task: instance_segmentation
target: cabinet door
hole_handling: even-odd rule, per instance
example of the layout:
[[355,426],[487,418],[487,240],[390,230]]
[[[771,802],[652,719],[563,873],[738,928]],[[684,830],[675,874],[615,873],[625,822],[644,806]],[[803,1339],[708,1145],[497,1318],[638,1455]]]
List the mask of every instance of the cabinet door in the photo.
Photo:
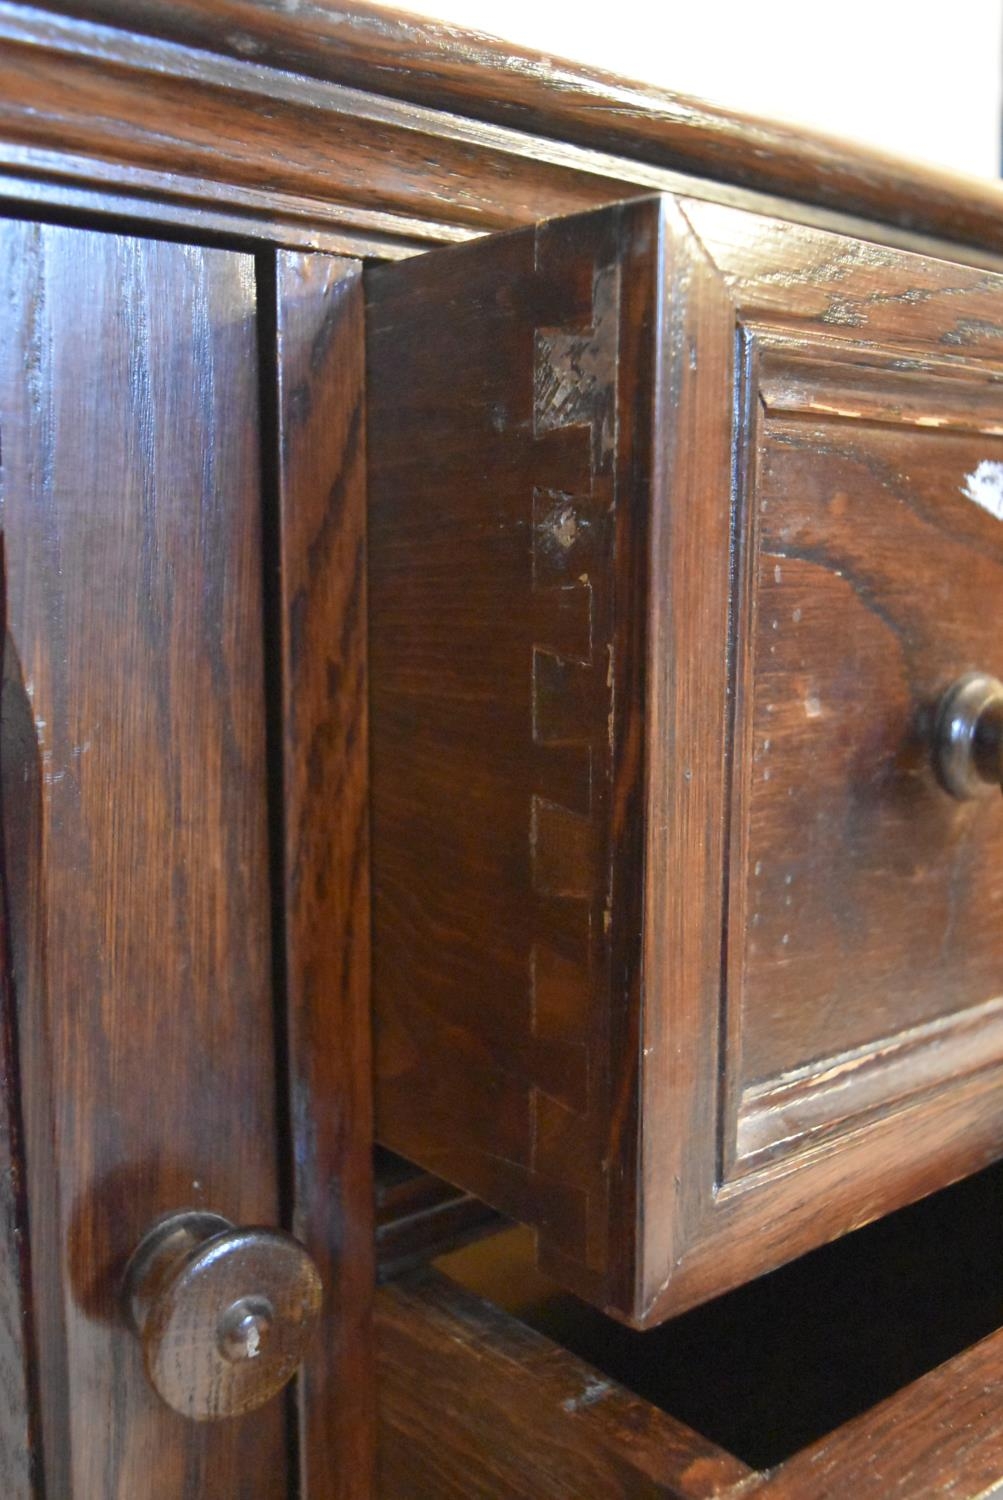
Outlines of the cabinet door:
[[[582,1294],[642,1325],[657,1321],[984,1165],[1003,1150],[1003,646],[1003,276],[723,207],[666,197],[643,199],[367,272],[373,743],[374,995],[378,1131],[384,1143],[536,1228],[544,1266]],[[969,778],[949,787],[956,733]],[[961,682],[967,713],[941,711]],[[973,718],[972,673],[985,702]]]
[[[231,252],[7,221],[0,229],[0,372],[4,633],[0,742],[5,923],[7,942],[5,1140],[15,1190],[4,1216],[6,1411],[0,1469],[18,1500],[42,1479],[49,1497],[232,1497],[279,1500],[289,1494],[296,1452],[281,1395],[250,1415],[229,1416],[215,1393],[217,1420],[194,1420],[171,1409],[152,1388],[138,1338],[126,1325],[120,1292],[126,1262],[147,1229],[171,1210],[211,1210],[238,1225],[274,1226],[298,1216],[308,1238],[323,1238],[317,1153],[299,1152],[300,1171],[286,1194],[285,1075],[275,1061],[286,990],[300,995],[288,1055],[301,1060],[310,1007],[294,983],[305,956],[322,988],[326,972],[307,932],[274,942],[273,899],[285,934],[285,856],[297,857],[296,831],[270,849],[269,773],[284,756],[267,727],[266,633],[282,621],[266,614],[264,537],[297,566],[300,552],[270,511],[278,436],[276,377],[274,281],[262,315],[255,258]],[[314,1417],[303,1426],[308,1449],[339,1355],[331,1326],[310,1364]],[[298,1090],[295,1135],[325,1145],[341,1120],[337,1103],[315,1130],[310,1079]],[[315,374],[332,358],[339,326],[313,306],[313,328],[330,334]],[[327,1238],[312,1247],[328,1271],[338,1248]],[[316,693],[301,711],[307,734],[323,705]],[[285,777],[297,818],[307,815],[293,776]],[[314,1493],[344,1494],[328,1468]],[[275,949],[289,957],[289,980],[274,962]],[[316,858],[301,855],[312,880]]]

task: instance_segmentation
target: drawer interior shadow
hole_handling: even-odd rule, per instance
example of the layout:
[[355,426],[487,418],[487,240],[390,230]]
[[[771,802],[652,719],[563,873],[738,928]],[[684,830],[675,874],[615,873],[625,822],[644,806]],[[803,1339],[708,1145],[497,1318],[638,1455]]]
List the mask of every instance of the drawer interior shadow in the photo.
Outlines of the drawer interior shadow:
[[606,1317],[549,1281],[534,1267],[532,1234],[517,1227],[438,1258],[436,1266],[456,1281],[492,1301],[758,1469],[770,1467],[896,1391],[1003,1324],[1003,1167],[1003,1163],[808,1255],[773,1273],[648,1332],[635,1332]]

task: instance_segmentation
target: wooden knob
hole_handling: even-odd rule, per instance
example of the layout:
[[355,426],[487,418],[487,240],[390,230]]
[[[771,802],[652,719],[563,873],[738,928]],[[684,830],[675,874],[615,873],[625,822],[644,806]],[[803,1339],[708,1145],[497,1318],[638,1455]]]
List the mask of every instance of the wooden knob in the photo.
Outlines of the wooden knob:
[[956,797],[965,800],[1003,789],[1003,683],[988,674],[973,672],[959,679],[945,694],[938,709],[935,727],[935,763],[942,785]]
[[123,1292],[128,1318],[141,1343],[147,1374],[155,1390],[172,1409],[189,1418],[204,1421],[242,1415],[265,1403],[287,1383],[300,1364],[319,1318],[323,1292],[318,1271],[307,1251],[290,1235],[267,1228],[238,1228],[217,1214],[193,1210],[169,1214],[151,1227],[133,1253],[125,1273]]

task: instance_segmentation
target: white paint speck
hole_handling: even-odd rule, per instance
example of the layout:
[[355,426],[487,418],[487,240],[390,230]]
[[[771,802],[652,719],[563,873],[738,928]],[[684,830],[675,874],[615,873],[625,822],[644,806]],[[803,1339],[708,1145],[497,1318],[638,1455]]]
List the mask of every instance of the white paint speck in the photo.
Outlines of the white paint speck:
[[967,476],[961,491],[963,495],[999,520],[1003,520],[1003,462],[984,460]]
[[800,622],[802,618],[802,612],[801,608],[795,608],[792,614],[792,621],[796,624]]
[[779,584],[782,580],[782,570],[780,564],[776,564],[774,568],[774,576],[775,582]]
[[805,714],[808,719],[815,719],[821,716],[822,710],[821,701],[817,693],[811,692],[806,695],[804,702]]
[[592,1377],[587,1379],[584,1388],[580,1394],[570,1397],[562,1403],[563,1409],[569,1412],[574,1412],[590,1406],[601,1400],[614,1389],[612,1381],[605,1379]]

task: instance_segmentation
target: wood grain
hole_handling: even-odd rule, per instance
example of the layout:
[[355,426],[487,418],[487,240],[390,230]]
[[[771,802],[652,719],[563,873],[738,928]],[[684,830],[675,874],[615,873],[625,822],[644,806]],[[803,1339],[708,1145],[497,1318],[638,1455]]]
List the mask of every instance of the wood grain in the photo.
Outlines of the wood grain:
[[538,1230],[541,1264],[572,1289],[643,1327],[994,1160],[999,1151],[1000,807],[955,804],[937,784],[929,747],[935,705],[953,678],[974,667],[999,675],[1000,521],[972,498],[973,475],[1003,473],[999,277],[702,202],[648,199],[372,271],[368,281],[372,507],[374,906],[378,1134],[388,1145]]
[[[541,782],[529,788],[528,839],[504,873],[532,889],[532,910],[503,909],[492,987],[531,926],[529,993],[462,1042],[474,1131],[476,1174],[455,1130],[443,1155],[424,1121],[430,1160],[495,1191],[538,1225],[549,1266],[587,1294],[651,1321],[991,1159],[1003,1130],[992,1003],[971,993],[994,975],[994,834],[935,803],[921,763],[925,666],[995,649],[995,531],[956,495],[957,465],[999,447],[999,283],[946,261],[1000,265],[1000,193],[529,56],[375,8],[79,0],[76,19],[9,5],[0,14],[0,195],[43,216],[165,225],[165,233],[392,257],[659,188],[689,199],[671,212],[662,427],[654,484],[674,487],[649,537],[615,539],[626,599],[641,599],[649,539],[666,591],[602,635],[603,580],[560,575],[561,550],[594,564],[610,537],[580,525],[578,479],[594,501],[613,444],[604,284],[553,227],[540,240],[548,306],[518,357],[536,379],[532,458],[548,447],[552,486],[520,521],[534,610],[520,682]],[[4,996],[0,1170],[22,1162],[11,1073],[22,1067],[29,1169],[0,1219],[4,1333],[0,1479],[19,1500],[39,1478],[43,1431],[49,1496],[140,1494],[286,1494],[282,1418],[184,1438],[148,1396],[111,1299],[116,1270],[154,1210],[194,1199],[246,1219],[277,1217],[269,967],[258,423],[258,315],[245,256],[6,224],[0,376],[8,614],[0,721],[0,772],[10,993]],[[278,401],[290,447],[277,471],[275,625],[280,693],[271,746],[287,814],[272,850],[278,898],[290,900],[275,967],[288,994],[297,1168],[288,1203],[327,1258],[338,1330],[306,1377],[301,1434],[302,1481],[323,1495],[366,1483],[370,1412],[364,1348],[370,1258],[362,1050],[361,597],[354,502],[324,488],[344,456],[351,361],[336,369],[326,339],[358,338],[354,282],[290,256],[258,266],[272,302],[263,340],[297,377]],[[812,1494],[812,1482],[974,1494],[995,1481],[987,1351],[927,1388],[968,1436],[922,1437],[934,1420],[922,1392],[791,1463],[789,1494]],[[636,1456],[553,1413],[553,1397],[506,1371],[498,1409],[440,1375],[401,1395],[388,1470],[406,1490],[411,1416],[433,1470],[466,1496],[469,1477],[449,1453],[433,1394],[452,1391],[470,1420],[454,1438],[485,1454],[491,1483],[537,1494],[512,1442],[498,1450],[510,1406],[555,1494],[575,1494],[577,1450],[609,1493],[634,1493]],[[789,687],[808,659],[829,659],[847,621],[858,673],[819,697],[846,712],[847,740],[767,732],[772,644]],[[600,941],[597,873],[621,849],[610,917],[636,933],[637,802],[645,757],[651,779],[649,867],[687,872],[686,901],[649,886],[647,963],[673,1002],[652,1005],[627,940]],[[932,888],[940,926],[892,911],[895,963],[869,928],[858,973],[854,944],[878,846],[894,855],[883,890]],[[805,832],[777,796],[805,785],[824,805],[845,900],[827,910],[809,837],[794,895],[780,859]],[[734,516],[727,500],[749,483],[777,506],[736,579],[717,568]],[[729,950],[722,1026],[721,936],[746,937],[741,901],[761,857],[741,830],[746,811],[772,863],[760,907],[769,951]],[[506,836],[485,818],[486,784],[468,775],[461,843],[475,879]],[[508,619],[461,636],[454,621],[418,669],[493,651],[520,628]],[[654,1431],[640,1493],[679,1493],[658,1418],[627,1401],[626,1427]],[[503,760],[504,716],[466,697],[458,666],[449,709],[483,720],[478,750]],[[793,974],[784,913],[816,882],[797,920],[830,956]],[[904,746],[855,706],[861,679],[915,725]],[[406,745],[425,683],[417,669],[392,730]],[[31,1339],[40,1357],[44,1427],[28,1425]],[[947,1010],[902,985],[907,964],[936,976]],[[408,830],[429,857],[415,891],[445,854],[434,822]],[[613,642],[619,677],[604,699],[594,647]],[[637,337],[650,282],[639,277],[620,335]],[[876,830],[862,824],[866,770],[879,763]],[[919,539],[924,526],[959,569],[946,580]],[[751,631],[728,636],[727,613],[754,593]],[[442,909],[436,940],[455,954],[460,908]],[[839,515],[826,489],[840,465],[856,477]],[[349,1018],[348,1047],[331,1046],[329,995]],[[880,799],[890,784],[915,794],[911,822]],[[930,813],[955,854],[951,874],[936,864]],[[598,712],[623,705],[611,761]],[[397,942],[411,943],[420,912],[401,900]],[[495,494],[515,482],[504,451],[492,449]],[[762,441],[735,445],[734,401]],[[325,1172],[354,1206],[335,1223]],[[321,420],[305,391],[314,378],[335,420]],[[726,643],[754,668],[725,679]],[[487,1166],[495,1130],[519,1149]],[[443,383],[449,421],[471,393]],[[620,407],[636,416],[637,390],[618,375]],[[266,443],[279,429],[274,390],[265,397]],[[805,629],[769,635],[787,605]],[[641,440],[631,494],[642,495],[648,459]],[[400,761],[404,789],[435,773]],[[464,955],[453,979],[482,999]],[[317,577],[326,588],[284,594],[288,580]],[[931,249],[941,260],[900,257],[889,245]],[[522,1149],[538,1180],[517,1190]],[[455,1321],[436,1350],[456,1360]],[[394,603],[383,630],[412,627]],[[789,591],[818,595],[817,619]]]
[[649,368],[657,205],[649,203],[475,245],[371,273],[367,283],[374,870],[374,1002],[377,1032],[377,1125],[382,1142],[541,1231],[541,1238],[574,1261],[597,1295],[631,1304],[629,1209],[636,1133],[630,1120],[638,1003],[629,1001],[639,926],[640,884],[622,878],[638,836],[638,698],[630,689],[644,613],[643,479],[635,486],[650,408],[637,386]]
[[373,92],[536,135],[721,182],[740,184],[794,200],[823,205],[969,242],[1001,246],[1000,191],[995,184],[963,180],[945,171],[911,164],[803,129],[772,123],[564,61],[548,59],[462,28],[355,1],[348,7],[321,0],[287,10],[261,0],[74,0],[59,0],[53,8],[135,30],[138,26],[174,41]]
[[277,625],[280,655],[276,727],[282,766],[281,892],[284,985],[288,1017],[293,1228],[319,1264],[326,1290],[321,1336],[300,1377],[300,1481],[303,1500],[364,1500],[371,1492],[373,1431],[371,1308],[374,1270],[369,995],[368,775],[366,638],[364,362],[361,269],[357,263],[320,255],[280,252],[263,267],[271,281],[275,318],[274,366],[277,382]]
[[[766,414],[759,437],[752,632],[748,771],[743,798],[749,823],[745,873],[747,938],[732,979],[734,1003],[741,1008],[742,1080],[753,1085],[918,1027],[935,1055],[950,1051],[950,1036],[928,1024],[992,1002],[999,994],[999,954],[995,944],[1003,901],[1003,821],[995,805],[957,804],[930,776],[930,724],[941,692],[978,661],[992,674],[1003,670],[997,601],[1003,590],[1003,526],[969,499],[964,487],[980,463],[1000,463],[1003,445],[994,433],[956,434],[939,424],[940,381],[930,377],[923,392],[937,428],[897,417],[890,388],[877,425],[852,416]],[[1003,389],[975,376],[971,403],[992,397],[995,423],[1003,413]],[[989,1039],[988,1017],[981,1015],[973,1035],[983,1059]],[[827,374],[816,362],[812,378],[824,392]],[[956,1056],[944,1080],[960,1076],[963,1060]]]
[[357,226],[365,236],[390,245],[395,232],[414,241],[444,236],[435,221],[485,230],[594,204],[630,192],[631,173],[621,176],[613,158],[583,173],[564,151],[533,153],[533,146],[514,132],[497,131],[321,82],[162,43],[150,44],[121,32],[14,8],[0,14],[0,141],[33,148],[28,175],[93,182],[84,169],[88,157],[104,163],[97,176],[113,191],[115,165],[124,190],[154,186],[155,195],[200,200],[223,198],[231,212],[268,207],[273,218],[302,222],[307,246],[314,230]]
[[[616,83],[615,97],[571,71],[554,74],[553,110],[541,112],[538,129],[488,121],[487,114],[526,77],[527,62],[460,39],[449,65],[465,98],[427,88],[412,58],[429,60],[425,27],[392,21],[385,12],[315,6],[286,12],[249,0],[247,5],[144,7],[143,21],[170,39],[136,33],[140,8],[108,4],[99,13],[112,27],[77,18],[14,4],[0,10],[0,196],[59,213],[129,220],[382,258],[411,254],[421,246],[582,209],[654,189],[723,201],[963,260],[1000,263],[995,186],[971,185],[867,157],[843,157],[832,144],[818,156],[788,133],[659,96]],[[373,48],[369,91],[317,76],[359,55]],[[577,144],[576,111],[585,141],[593,118],[630,123],[616,134],[615,150]],[[728,163],[741,160],[746,132],[752,140],[746,186],[733,185]],[[755,164],[784,159],[790,171],[756,173]],[[447,62],[450,45],[441,36],[433,48]],[[546,70],[537,64],[531,69],[546,94]],[[647,126],[664,142],[645,150]],[[443,79],[444,71],[431,61],[431,78]]]
[[[383,1289],[376,1299],[381,1390],[380,1494],[396,1500],[431,1500],[432,1496],[534,1497],[625,1496],[722,1496],[768,1500],[884,1500],[892,1494],[915,1500],[935,1495],[970,1500],[997,1493],[1003,1469],[1000,1434],[1002,1331],[993,1333],[771,1469],[756,1473],[527,1325],[437,1273],[422,1273]],[[768,1423],[771,1397],[763,1395],[764,1420]]]
[[295,1374],[316,1331],[324,1292],[316,1266],[301,1244],[281,1230],[258,1226],[236,1227],[220,1215],[190,1209],[158,1220],[141,1242],[125,1270],[123,1302],[143,1351],[145,1371],[155,1390],[172,1410],[193,1421],[220,1421],[249,1413],[272,1401]]
[[[10,967],[9,922],[5,912],[0,940],[0,1199],[0,1490],[12,1500],[32,1500],[41,1474],[41,1454],[38,1439],[37,1390],[33,1389],[35,1357],[31,1293],[29,1213],[24,1145],[16,999]],[[2,821],[5,747],[9,742],[4,735],[4,696],[0,689],[0,817]],[[3,590],[2,546],[0,542],[0,591]],[[0,618],[5,619],[5,600],[0,592]],[[3,448],[4,426],[0,417],[0,454]]]
[[707,1500],[726,1494],[749,1475],[744,1465],[519,1322],[437,1274],[425,1272],[391,1284],[377,1293],[376,1322],[380,1392],[379,1495],[389,1500],[578,1500],[585,1494],[598,1500]]
[[149,1224],[169,1208],[210,1206],[238,1222],[277,1222],[263,687],[256,313],[253,261],[237,254],[6,221],[2,226],[0,376],[7,606],[2,731],[5,898],[19,1018],[47,1493],[59,1497],[224,1494],[255,1500],[286,1495],[282,1407],[272,1406],[247,1421],[188,1428],[159,1401],[144,1378],[138,1346],[119,1309],[119,1283],[125,1260]]
[[854,1421],[796,1455],[773,1473],[741,1490],[742,1495],[764,1500],[840,1500],[852,1494],[858,1500],[886,1500],[891,1494],[917,1498],[936,1495],[947,1500],[976,1500],[998,1493],[1003,1476],[1003,1444],[1000,1433],[1003,1331],[994,1333]]
[[[937,787],[929,759],[929,711],[960,658],[994,652],[995,562],[998,523],[960,494],[999,418],[1000,329],[994,315],[997,278],[950,270],[942,263],[689,202],[666,208],[674,234],[666,346],[677,353],[663,382],[668,430],[700,438],[666,443],[666,503],[657,510],[654,569],[665,584],[653,597],[648,869],[684,868],[687,885],[650,884],[645,958],[646,994],[673,998],[645,1010],[644,1177],[649,1220],[676,1227],[647,1270],[655,1307],[679,1308],[930,1191],[994,1158],[998,1148],[996,1031],[980,1008],[993,993],[985,974],[998,965],[995,881],[960,888],[956,914],[967,939],[951,951],[950,892],[958,847],[974,856],[1000,832],[992,819],[977,828]],[[814,495],[834,525],[843,502],[868,533],[871,572],[862,584],[849,563],[799,545],[798,505]],[[732,495],[737,539],[731,638],[723,571],[709,560],[723,545],[720,501]],[[932,977],[928,933],[946,934],[953,971],[949,990]],[[825,967],[805,969],[813,909],[831,940]],[[873,645],[882,620],[896,622],[910,665],[900,673],[896,648]],[[949,1017],[955,1027],[951,1072],[939,1070]],[[723,984],[718,921],[727,920]],[[708,501],[685,512],[682,497],[698,493]],[[734,661],[730,684],[719,675],[726,654]],[[688,1089],[695,1071],[715,1088]],[[919,545],[913,527],[926,524],[931,540]],[[923,921],[922,940],[898,935]],[[883,828],[880,856],[868,837]],[[923,553],[927,588],[914,570]],[[928,1037],[914,1028],[938,1017]]]

